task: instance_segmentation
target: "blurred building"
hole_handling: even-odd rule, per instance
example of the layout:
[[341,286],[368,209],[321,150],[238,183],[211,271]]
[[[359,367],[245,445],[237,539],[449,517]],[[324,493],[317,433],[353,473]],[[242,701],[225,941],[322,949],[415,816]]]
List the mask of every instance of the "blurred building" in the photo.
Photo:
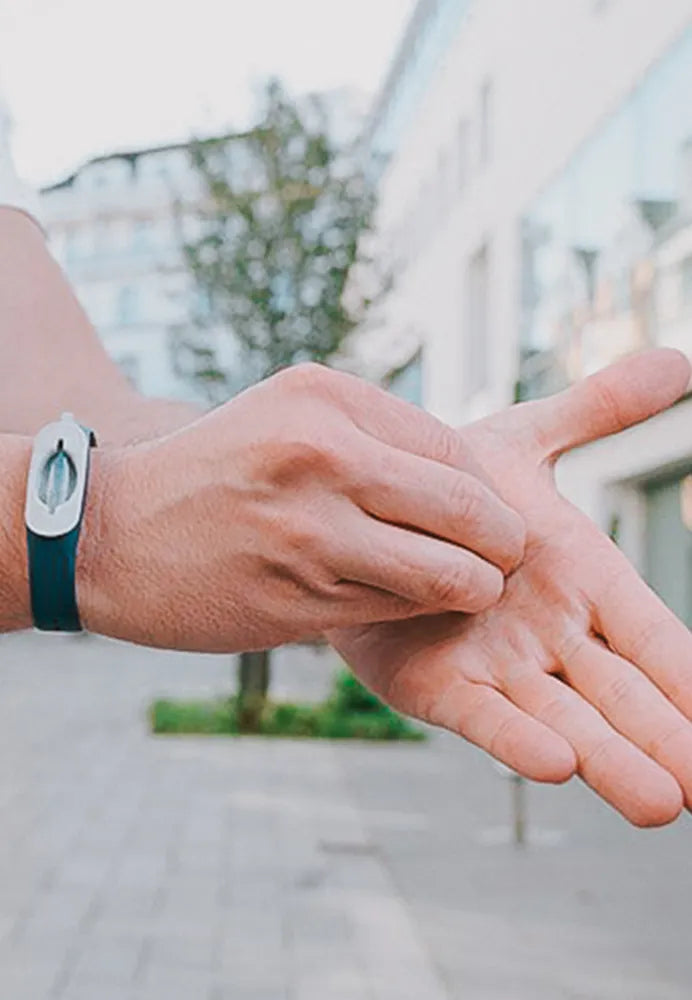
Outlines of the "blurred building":
[[[227,377],[221,396],[243,387],[253,376],[247,361],[242,361],[231,332],[215,321],[211,303],[194,284],[184,258],[184,244],[202,235],[201,216],[208,200],[204,184],[192,160],[190,144],[186,142],[117,152],[91,159],[72,174],[41,192],[41,214],[53,253],[65,272],[109,353],[144,394],[197,399],[199,379],[206,367],[222,367]],[[322,95],[326,120],[312,121],[327,127],[336,144],[343,147],[355,144],[363,125],[365,96],[348,88],[336,88]],[[238,184],[251,186],[256,181],[256,167],[249,149],[244,156],[243,135],[227,134],[234,143],[234,168]],[[308,121],[315,111],[309,98],[302,107]]]
[[[692,0],[524,0],[419,0],[371,116],[367,137],[381,191],[380,232],[397,277],[383,327],[364,350],[390,357],[396,368],[395,386],[449,422],[461,424],[514,401],[551,392],[635,349],[667,343],[692,354]],[[564,489],[617,539],[667,601],[692,625],[692,399],[628,435],[626,443],[604,441],[567,457],[560,469]]]
[[197,232],[202,186],[185,143],[111,154],[92,159],[65,180],[42,191],[42,215],[53,254],[66,271],[78,297],[96,327],[108,352],[146,395],[194,398],[194,366],[186,344],[198,335],[196,321],[207,309],[195,288],[184,262],[183,243]]

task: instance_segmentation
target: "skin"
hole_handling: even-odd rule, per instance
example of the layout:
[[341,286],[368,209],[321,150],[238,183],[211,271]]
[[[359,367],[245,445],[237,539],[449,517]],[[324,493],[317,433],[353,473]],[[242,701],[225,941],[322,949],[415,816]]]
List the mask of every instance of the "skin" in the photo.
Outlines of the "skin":
[[[503,590],[504,576],[522,560],[524,541],[523,521],[479,479],[439,459],[457,439],[455,432],[360,380],[314,365],[295,367],[246,391],[229,403],[167,438],[98,456],[77,569],[78,590],[84,621],[91,630],[151,646],[218,652],[267,647],[319,634],[336,625],[405,618],[432,608],[477,611],[495,604]],[[405,447],[397,431],[414,416],[419,424]]]
[[[0,216],[0,310],[7,363],[2,370],[1,417],[6,428],[28,432],[67,407],[112,445],[93,453],[89,494],[77,560],[77,596],[83,622],[94,632],[161,647],[219,652],[266,647],[366,621],[399,619],[428,610],[481,610],[498,601],[505,577],[522,559],[525,533],[522,519],[473,474],[446,460],[457,439],[452,429],[360,380],[316,366],[303,365],[267,381],[165,438],[158,435],[163,425],[177,427],[183,414],[169,403],[144,404],[107,357],[37,228],[22,212],[2,210]],[[17,539],[21,540],[22,477],[14,477],[10,506]],[[28,464],[29,442],[19,438],[2,444]],[[19,552],[3,572],[26,578],[25,554]],[[118,449],[112,443],[141,435],[155,438],[147,443]],[[409,444],[398,431],[407,424],[415,427]],[[26,622],[26,608],[5,620]]]
[[82,419],[98,428],[100,447],[149,439],[189,423],[200,414],[197,408],[184,403],[142,397],[108,356],[57,262],[48,251],[43,231],[28,215],[14,209],[0,207],[0,429],[5,434],[34,435],[40,427],[57,417],[63,411],[77,409]]
[[[373,425],[368,434],[395,450],[405,440],[412,455],[432,451],[437,462],[462,468],[494,489],[523,517],[527,530],[526,559],[510,578],[498,606],[474,617],[456,614],[428,615],[393,625],[377,624],[330,632],[330,637],[364,681],[399,709],[459,733],[531,779],[560,782],[577,772],[607,801],[638,826],[670,822],[690,799],[692,661],[689,633],[647,589],[617,550],[588,519],[556,493],[553,474],[556,459],[565,450],[618,431],[670,405],[685,389],[690,374],[686,361],[674,352],[657,352],[624,363],[552,400],[515,407],[454,434],[430,437],[431,426],[417,410],[414,422],[399,408],[385,426]],[[113,505],[109,462],[125,462],[125,444],[175,430],[199,416],[194,408],[141,398],[131,389],[108,358],[33,222],[18,212],[0,208],[1,426],[14,434],[0,435],[0,511],[0,629],[29,626],[22,515],[23,487],[31,442],[28,436],[63,409],[72,409],[116,449],[96,455],[94,484]],[[120,507],[132,509],[143,482],[138,473]],[[79,554],[96,603],[103,598],[98,581],[88,579],[89,557]],[[178,462],[174,433],[164,441],[168,459]],[[122,568],[111,563],[99,572],[117,580]],[[148,467],[147,448],[139,446],[136,462]],[[121,586],[133,589],[127,573]],[[179,531],[175,544],[187,544]]]
[[500,494],[526,519],[527,537],[525,560],[509,580],[499,605],[481,614],[424,617],[401,624],[362,626],[328,636],[363,681],[397,709],[462,735],[526,777],[539,781],[562,782],[576,773],[633,824],[650,827],[673,821],[684,805],[692,805],[692,635],[645,585],[619,549],[586,517],[557,492],[554,476],[556,459],[568,449],[623,429],[672,404],[687,388],[690,373],[687,361],[678,352],[661,350],[631,358],[546,401],[517,406],[464,429],[462,440]]

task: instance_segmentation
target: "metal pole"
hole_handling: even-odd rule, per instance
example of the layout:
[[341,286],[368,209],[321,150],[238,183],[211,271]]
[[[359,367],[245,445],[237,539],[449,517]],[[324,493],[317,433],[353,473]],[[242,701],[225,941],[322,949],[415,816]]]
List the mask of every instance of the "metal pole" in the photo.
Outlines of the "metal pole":
[[514,843],[516,847],[523,847],[526,843],[527,827],[526,804],[526,782],[520,775],[513,773],[510,780],[512,806]]

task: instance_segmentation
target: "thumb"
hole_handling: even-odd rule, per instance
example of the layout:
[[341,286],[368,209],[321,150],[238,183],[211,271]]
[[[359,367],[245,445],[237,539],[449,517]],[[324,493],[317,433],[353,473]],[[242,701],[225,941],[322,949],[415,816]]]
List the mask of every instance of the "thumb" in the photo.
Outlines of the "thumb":
[[527,405],[527,415],[536,439],[547,455],[557,456],[565,451],[618,432],[647,419],[670,406],[684,394],[690,381],[691,369],[687,358],[680,352],[667,348],[648,351],[631,356],[587,378],[555,396]]

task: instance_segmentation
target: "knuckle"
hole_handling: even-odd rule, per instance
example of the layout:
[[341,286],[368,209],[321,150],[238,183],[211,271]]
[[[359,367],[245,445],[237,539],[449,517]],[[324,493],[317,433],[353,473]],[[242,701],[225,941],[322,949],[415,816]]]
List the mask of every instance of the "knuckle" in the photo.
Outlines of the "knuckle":
[[511,540],[509,544],[511,549],[511,557],[515,559],[517,564],[523,559],[525,553],[527,541],[527,527],[522,517],[511,510],[510,526]]
[[517,743],[520,742],[521,720],[514,716],[506,716],[495,728],[490,738],[488,745],[488,750],[491,755],[499,759],[506,759],[516,747]]
[[486,564],[482,565],[472,566],[469,573],[470,580],[469,587],[471,596],[467,603],[469,611],[474,612],[484,611],[498,603],[503,595],[505,583],[503,574],[500,570]]
[[278,483],[285,483],[303,479],[332,478],[342,469],[342,451],[337,440],[325,436],[306,434],[293,435],[289,440],[284,439],[276,453],[272,479]]
[[681,722],[671,726],[651,739],[647,747],[647,753],[655,759],[661,761],[671,756],[671,744],[682,743],[686,751],[689,746],[691,728],[689,723],[685,722]]
[[596,376],[591,386],[591,402],[594,410],[602,420],[614,426],[626,425],[627,421],[626,414],[623,413],[621,401],[608,382]]
[[334,373],[328,368],[315,362],[302,362],[283,370],[273,377],[289,392],[308,393],[319,391],[325,386],[332,384]]
[[454,478],[450,485],[449,501],[457,517],[461,520],[466,522],[475,520],[481,513],[483,505],[479,485],[471,477],[461,474]]
[[608,735],[595,740],[592,746],[591,746],[581,754],[581,764],[583,768],[592,767],[598,767],[602,761],[610,755],[615,745],[615,736]]
[[565,716],[569,716],[571,709],[570,702],[566,695],[560,692],[557,692],[545,702],[535,714],[536,718],[541,722],[559,731]]
[[626,705],[631,699],[635,692],[637,685],[636,676],[630,678],[621,676],[611,679],[608,683],[604,694],[600,700],[599,710],[603,711],[608,710],[612,711]]
[[341,468],[341,450],[336,440],[329,438],[318,437],[301,443],[300,451],[303,464],[311,471],[333,473]]
[[331,546],[326,533],[307,519],[300,519],[283,528],[281,542],[277,556],[277,560],[284,574],[300,582],[307,590],[323,592],[329,589],[335,581],[329,570]]
[[631,646],[633,655],[636,660],[643,660],[647,658],[652,647],[661,636],[666,627],[666,620],[662,617],[648,623],[638,631],[631,642]]
[[300,522],[290,526],[285,532],[284,539],[286,550],[292,561],[296,557],[300,560],[307,562],[313,562],[313,557],[318,561],[326,548],[321,533],[311,528],[307,523]]
[[458,566],[450,567],[439,570],[432,578],[429,585],[429,592],[434,604],[444,607],[455,607],[462,600],[466,600],[470,595],[473,588],[473,574],[468,564],[461,561]]
[[457,468],[462,466],[466,458],[466,451],[460,434],[452,428],[440,422],[436,422],[434,430],[434,438],[431,449],[434,456],[440,462]]
[[555,647],[555,659],[561,664],[569,668],[574,664],[580,662],[583,655],[588,649],[589,640],[585,634],[577,630],[578,631],[570,631]]

